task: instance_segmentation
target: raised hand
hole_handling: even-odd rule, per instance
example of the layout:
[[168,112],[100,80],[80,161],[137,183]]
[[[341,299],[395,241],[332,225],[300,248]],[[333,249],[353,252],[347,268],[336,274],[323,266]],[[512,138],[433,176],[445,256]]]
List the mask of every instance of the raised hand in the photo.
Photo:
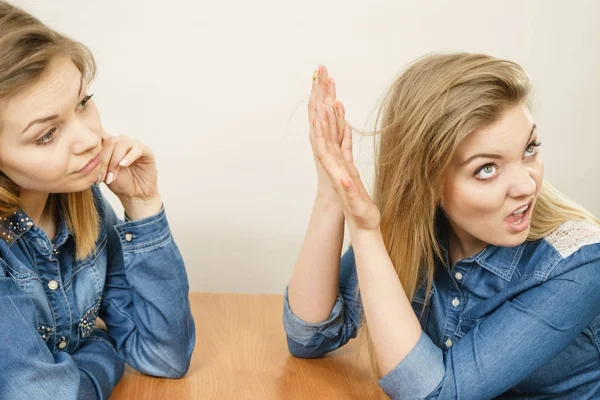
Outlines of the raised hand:
[[327,104],[317,103],[316,114],[313,124],[314,137],[313,141],[318,161],[328,176],[333,187],[336,191],[343,208],[346,220],[352,233],[353,228],[367,230],[379,229],[380,217],[380,212],[365,189],[353,160],[352,149],[352,129],[344,120],[335,116],[344,114],[344,106],[339,102],[333,107]]
[[157,170],[154,156],[150,148],[138,141],[125,136],[111,136],[106,133],[102,140],[101,163],[102,167],[99,180],[105,182],[112,192],[116,194],[122,202],[143,201],[148,201],[159,197],[157,185]]
[[[317,104],[324,104],[330,107],[336,107],[339,103],[336,98],[336,93],[335,82],[329,75],[325,66],[320,65],[313,75],[313,82],[308,105],[309,131],[309,137],[312,148],[318,175],[318,195],[323,195],[327,196],[331,195],[335,196],[335,189],[327,173],[325,172],[321,163],[318,159],[315,144],[315,139],[314,122],[317,115]],[[340,144],[343,136],[343,125],[336,130],[333,140]],[[342,106],[338,115],[338,120],[344,122],[345,116]]]

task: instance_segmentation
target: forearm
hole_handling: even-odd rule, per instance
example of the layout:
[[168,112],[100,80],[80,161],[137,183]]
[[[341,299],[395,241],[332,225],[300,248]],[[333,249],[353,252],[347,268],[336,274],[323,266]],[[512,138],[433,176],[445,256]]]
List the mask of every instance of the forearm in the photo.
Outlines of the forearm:
[[385,375],[401,362],[417,343],[421,334],[421,327],[395,271],[394,267],[386,249],[380,230],[356,230],[350,230],[355,256],[359,286],[365,315],[382,374]]
[[308,229],[289,284],[288,295],[290,307],[295,315],[308,323],[317,323],[328,319],[337,297],[339,281],[339,266],[344,233],[344,215],[340,204],[334,193],[330,196],[317,196],[314,204]]

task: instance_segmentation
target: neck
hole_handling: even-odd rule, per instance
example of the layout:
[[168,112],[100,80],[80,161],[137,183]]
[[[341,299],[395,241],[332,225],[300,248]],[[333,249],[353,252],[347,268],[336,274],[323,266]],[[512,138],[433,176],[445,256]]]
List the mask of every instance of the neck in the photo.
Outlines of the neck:
[[19,197],[21,202],[21,208],[36,225],[43,229],[47,233],[49,238],[53,238],[56,229],[54,215],[51,215],[51,211],[48,205],[49,193],[45,193],[41,192],[22,190]]
[[451,222],[449,231],[448,229],[449,236],[448,240],[450,264],[452,265],[459,260],[473,256],[478,253],[484,248],[486,247],[486,243],[483,242],[465,232],[455,228]]

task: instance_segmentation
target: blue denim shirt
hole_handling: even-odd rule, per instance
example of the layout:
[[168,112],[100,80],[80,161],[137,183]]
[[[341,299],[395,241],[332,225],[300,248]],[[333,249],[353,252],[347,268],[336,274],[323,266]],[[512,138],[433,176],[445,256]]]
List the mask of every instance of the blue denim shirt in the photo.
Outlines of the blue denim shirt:
[[[124,361],[143,373],[161,377],[176,378],[183,376],[188,369],[195,340],[195,329],[188,299],[188,283],[184,263],[171,234],[164,210],[153,216],[137,221],[119,221],[111,207],[103,198],[98,188],[94,187],[95,200],[101,220],[101,227],[95,250],[86,260],[74,261],[74,240],[63,220],[60,224],[57,236],[52,240],[21,211],[0,222],[0,267],[3,273],[0,278],[0,399],[41,399],[45,398],[76,399],[107,399],[124,372]],[[108,332],[94,327],[98,315],[106,324]]]
[[[488,246],[476,255],[459,261],[450,270],[441,262],[437,265],[428,305],[424,306],[424,288],[419,289],[412,303],[413,309],[420,319],[423,332],[417,344],[401,362],[378,383],[392,399],[488,399],[492,398],[531,399],[553,398],[582,399],[600,398],[600,228],[588,223],[570,221],[562,225],[545,238],[510,248]],[[362,316],[360,297],[356,297],[357,279],[353,252],[350,248],[341,259],[339,294],[328,320],[317,324],[305,323],[291,312],[286,293],[284,307],[284,323],[290,351],[294,356],[309,358],[321,356],[342,346],[357,335]]]

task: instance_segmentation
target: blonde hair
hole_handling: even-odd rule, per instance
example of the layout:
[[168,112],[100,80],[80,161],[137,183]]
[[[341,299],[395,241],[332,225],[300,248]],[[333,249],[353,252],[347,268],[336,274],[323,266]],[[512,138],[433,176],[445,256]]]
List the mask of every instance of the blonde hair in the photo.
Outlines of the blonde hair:
[[[82,74],[82,78],[88,82],[95,76],[95,61],[90,51],[83,45],[51,29],[30,14],[4,1],[0,1],[0,75],[0,101],[5,101],[35,84],[42,79],[52,61],[58,57],[68,57]],[[55,216],[57,212],[62,213],[75,239],[76,259],[83,259],[93,252],[99,232],[99,218],[91,189],[82,192],[58,194],[51,194],[47,204],[48,210]],[[21,206],[19,197],[20,189],[13,181],[4,174],[0,174],[0,215],[5,216],[12,214]]]
[[[529,104],[530,81],[524,70],[516,63],[480,54],[455,53],[429,55],[415,61],[393,83],[385,96],[377,117],[378,144],[375,155],[375,180],[373,198],[381,212],[381,230],[388,253],[408,298],[412,300],[416,290],[424,284],[426,288],[426,303],[429,296],[433,279],[435,259],[442,257],[438,242],[438,227],[443,214],[439,212],[444,176],[459,144],[472,132],[494,123],[508,107],[520,104]],[[599,222],[590,213],[568,199],[544,181],[532,216],[531,229],[528,240],[535,240],[543,237],[566,220],[577,219]],[[364,324],[373,367],[377,375],[381,376],[368,330],[368,324]]]

